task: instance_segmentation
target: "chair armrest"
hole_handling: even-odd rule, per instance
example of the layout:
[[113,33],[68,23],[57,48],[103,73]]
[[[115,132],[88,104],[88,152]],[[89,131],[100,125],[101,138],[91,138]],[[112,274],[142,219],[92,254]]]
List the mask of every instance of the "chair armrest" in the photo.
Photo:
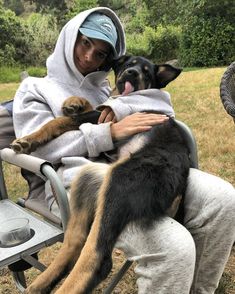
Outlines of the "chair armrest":
[[199,168],[198,161],[198,156],[196,140],[191,130],[186,124],[181,121],[177,120],[175,120],[180,129],[189,149],[190,155],[190,166],[197,169]]
[[30,155],[24,154],[17,154],[12,150],[8,148],[3,148],[5,149],[0,150],[0,158],[1,160],[17,166],[21,168],[26,169],[34,173],[39,176],[45,180],[49,180],[52,187],[56,195],[60,210],[63,229],[65,230],[68,221],[69,215],[69,205],[66,191],[62,183],[57,174],[53,168],[51,163],[42,159]]
[[0,150],[0,156],[2,160],[14,165],[18,166],[18,167],[26,169],[34,173],[40,177],[45,179],[45,175],[42,172],[42,167],[45,163],[46,164],[53,166],[48,162],[44,160],[30,155],[24,154],[17,154],[12,150],[8,148],[3,148],[5,149]]
[[220,86],[220,95],[221,101],[225,110],[226,110],[229,115],[233,117],[235,123],[235,62],[232,62],[227,68],[223,75],[221,79]]

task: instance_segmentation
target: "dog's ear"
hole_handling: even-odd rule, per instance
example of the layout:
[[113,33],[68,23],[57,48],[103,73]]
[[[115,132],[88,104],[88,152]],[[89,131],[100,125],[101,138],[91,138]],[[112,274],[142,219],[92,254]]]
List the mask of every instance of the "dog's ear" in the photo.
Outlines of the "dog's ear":
[[114,59],[112,62],[112,66],[111,64],[112,69],[116,72],[120,67],[123,64],[132,56],[129,55],[123,55],[117,59]]
[[172,81],[181,73],[182,69],[173,67],[172,65],[168,64],[163,64],[161,65],[155,65],[155,77],[156,87],[160,89],[166,87],[167,84]]

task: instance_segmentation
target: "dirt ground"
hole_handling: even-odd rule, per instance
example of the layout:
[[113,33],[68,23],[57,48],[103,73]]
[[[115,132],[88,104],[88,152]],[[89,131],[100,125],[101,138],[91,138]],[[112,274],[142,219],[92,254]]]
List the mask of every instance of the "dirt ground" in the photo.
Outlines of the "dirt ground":
[[[232,251],[228,262],[226,266],[225,271],[221,280],[220,285],[215,294],[235,294],[235,246]],[[118,284],[113,292],[115,294],[137,294],[137,289],[135,284],[136,280],[136,277],[133,269],[135,264],[133,264],[124,277],[120,283]],[[9,269],[5,268],[0,270],[0,294],[15,294],[19,293],[14,285]],[[102,293],[105,287],[113,276],[115,272],[119,269],[125,260],[123,255],[121,251],[115,250],[113,254],[114,266],[111,274],[105,282],[100,285],[94,292],[96,294]],[[39,253],[39,257],[40,261],[47,265],[49,264],[51,260],[55,257],[59,248],[60,248],[60,244],[55,244],[49,248],[45,248]],[[27,270],[27,282],[31,283],[40,272],[34,269]]]

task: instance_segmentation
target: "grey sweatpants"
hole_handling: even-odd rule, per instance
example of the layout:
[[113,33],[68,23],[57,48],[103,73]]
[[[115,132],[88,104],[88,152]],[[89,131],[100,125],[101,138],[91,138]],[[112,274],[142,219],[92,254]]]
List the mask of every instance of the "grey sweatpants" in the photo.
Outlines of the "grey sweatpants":
[[[233,186],[220,178],[195,169],[191,169],[188,181],[185,202],[185,215],[184,226],[169,217],[164,217],[157,221],[149,228],[145,230],[134,224],[129,224],[121,234],[115,247],[121,249],[129,260],[137,261],[137,265],[135,269],[137,276],[138,294],[212,294],[217,287],[230,253],[232,246],[235,241],[235,190]],[[55,213],[56,207],[52,207]]]
[[235,190],[233,186],[219,178],[195,169],[191,169],[187,189],[185,203],[185,216],[184,227],[169,217],[165,217],[155,223],[152,227],[147,230],[143,231],[140,227],[129,225],[121,235],[116,246],[124,251],[128,259],[137,261],[137,265],[135,271],[138,277],[137,281],[139,294],[208,294],[214,293],[217,287],[230,253],[232,246],[235,241]]

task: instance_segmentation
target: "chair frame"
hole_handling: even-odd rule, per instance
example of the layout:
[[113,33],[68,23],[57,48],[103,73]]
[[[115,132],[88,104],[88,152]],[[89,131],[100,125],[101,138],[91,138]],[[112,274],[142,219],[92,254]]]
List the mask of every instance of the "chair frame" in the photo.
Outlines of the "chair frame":
[[[4,161],[30,171],[43,178],[50,181],[57,198],[60,209],[61,215],[62,227],[65,231],[69,217],[69,207],[66,190],[65,189],[57,174],[50,163],[44,160],[34,157],[30,155],[22,154],[16,154],[9,148],[4,149],[0,150],[0,201],[8,198],[7,189],[5,185],[3,170],[2,165],[2,161]],[[179,126],[182,133],[188,145],[190,152],[190,159],[192,168],[198,168],[198,164],[197,147],[195,138],[192,132],[188,126],[184,123],[178,120],[175,121]],[[110,294],[125,274],[133,262],[128,260],[126,260],[118,273],[114,277],[108,287],[104,291],[105,294]],[[13,272],[13,278],[17,287],[21,293],[24,291],[26,287],[25,277],[24,272]],[[45,270],[45,266],[33,257],[28,255],[29,256],[22,256],[22,260],[23,259],[33,266],[41,271]],[[19,201],[18,205],[22,203],[22,201]]]
[[227,113],[233,118],[235,124],[235,60],[234,62],[230,64],[224,73],[221,79],[220,88],[220,95],[221,101]]

